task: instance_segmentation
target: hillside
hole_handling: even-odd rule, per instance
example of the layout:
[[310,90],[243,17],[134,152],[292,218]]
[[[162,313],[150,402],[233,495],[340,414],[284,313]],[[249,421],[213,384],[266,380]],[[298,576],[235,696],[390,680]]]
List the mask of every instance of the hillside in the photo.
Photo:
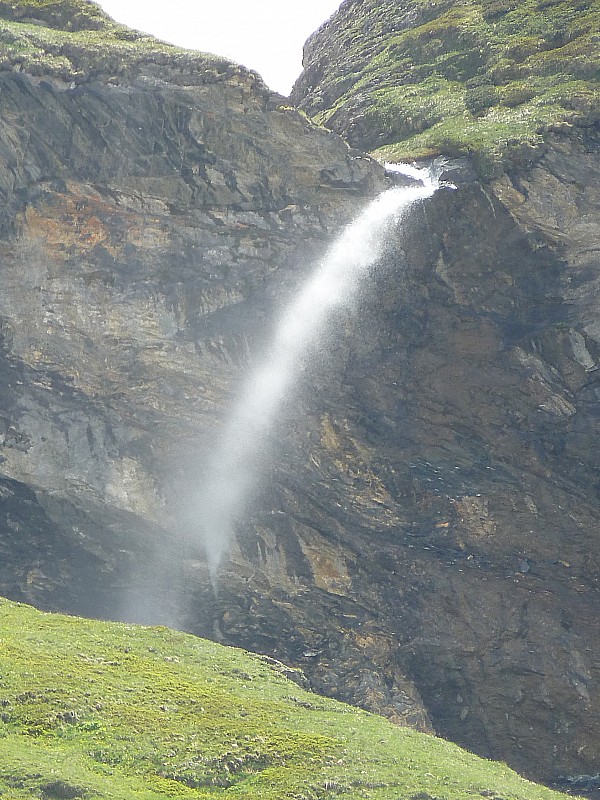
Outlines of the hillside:
[[40,613],[31,608],[1,600],[0,705],[0,790],[5,798],[146,798],[221,798],[313,800],[331,796],[353,800],[394,800],[398,797],[449,800],[502,797],[508,800],[557,800],[564,796],[524,781],[503,765],[483,761],[446,742],[398,728],[380,718],[308,693],[282,675],[283,667],[258,657],[166,629],[102,623]]
[[449,155],[470,154],[486,179],[498,175],[503,166],[522,167],[540,154],[551,132],[576,126],[589,126],[598,120],[600,101],[600,4],[595,0],[450,0],[394,2],[390,0],[346,0],[331,20],[314,33],[305,46],[304,71],[292,91],[292,99],[311,116],[346,137],[355,146],[375,153],[378,158],[390,160],[417,158],[443,153]]

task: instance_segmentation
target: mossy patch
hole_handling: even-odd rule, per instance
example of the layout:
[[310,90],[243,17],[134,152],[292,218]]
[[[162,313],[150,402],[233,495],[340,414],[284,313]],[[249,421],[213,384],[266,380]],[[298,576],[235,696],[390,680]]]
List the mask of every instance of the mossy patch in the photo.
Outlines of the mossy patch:
[[28,607],[0,599],[0,792],[4,798],[145,798],[236,798],[270,800],[319,800],[326,797],[383,800],[417,797],[469,800],[479,797],[502,797],[506,800],[558,800],[562,795],[523,780],[505,766],[477,758],[444,741],[393,726],[382,718],[305,692],[257,656],[170,630],[83,620],[42,613]]

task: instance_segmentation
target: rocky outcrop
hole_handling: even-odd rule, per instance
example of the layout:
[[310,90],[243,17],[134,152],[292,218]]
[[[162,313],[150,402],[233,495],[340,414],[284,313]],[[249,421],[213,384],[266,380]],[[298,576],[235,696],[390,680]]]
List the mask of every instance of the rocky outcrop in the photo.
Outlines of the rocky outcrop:
[[14,599],[76,613],[174,624],[303,667],[312,687],[424,730],[434,730],[539,779],[595,772],[598,755],[598,520],[597,371],[600,337],[597,307],[598,137],[592,126],[552,136],[537,162],[482,185],[468,172],[456,176],[458,191],[443,190],[419,207],[397,232],[358,300],[339,312],[305,359],[303,373],[265,447],[270,463],[220,572],[216,593],[187,510],[232,398],[258,357],[275,317],[343,224],[386,183],[382,168],[271,95],[256,75],[221,60],[174,53],[148,42],[132,62],[114,57],[114,43],[91,48],[91,71],[81,42],[72,38],[60,53],[44,28],[10,18],[11,36],[36,36],[51,57],[50,78],[39,63],[10,57],[0,75],[1,321],[0,398],[0,590]]
[[487,180],[499,176],[503,169],[524,169],[539,155],[548,132],[597,123],[600,94],[598,74],[600,14],[595,4],[573,0],[523,0],[440,0],[434,4],[417,0],[345,0],[333,17],[309,38],[304,49],[304,70],[292,90],[291,99],[308,114],[342,135],[354,146],[377,153],[382,160],[405,160],[438,154],[469,155],[480,176]]

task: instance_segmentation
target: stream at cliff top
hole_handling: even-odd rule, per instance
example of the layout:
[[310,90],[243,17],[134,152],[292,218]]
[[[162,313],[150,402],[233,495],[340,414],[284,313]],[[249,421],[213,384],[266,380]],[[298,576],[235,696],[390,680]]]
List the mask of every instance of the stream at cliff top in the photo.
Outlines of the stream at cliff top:
[[384,253],[388,233],[416,203],[433,195],[440,186],[440,176],[446,163],[435,162],[429,169],[419,169],[406,165],[388,165],[388,171],[418,180],[418,185],[390,188],[375,198],[357,218],[345,228],[279,319],[271,342],[260,364],[255,368],[229,413],[220,439],[206,466],[206,477],[199,490],[196,520],[213,579],[231,540],[235,528],[256,485],[262,466],[257,458],[262,443],[273,425],[284,397],[298,376],[303,354],[321,330],[330,311],[348,301],[357,290],[359,281]]

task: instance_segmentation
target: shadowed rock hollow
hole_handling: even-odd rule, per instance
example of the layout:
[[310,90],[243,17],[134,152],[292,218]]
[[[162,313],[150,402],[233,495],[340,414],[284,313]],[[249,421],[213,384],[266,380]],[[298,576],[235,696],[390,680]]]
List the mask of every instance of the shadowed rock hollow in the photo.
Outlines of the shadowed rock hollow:
[[542,780],[596,771],[598,740],[598,442],[600,323],[598,315],[598,135],[592,123],[547,135],[536,157],[481,184],[467,169],[457,175],[458,191],[442,191],[415,209],[357,299],[337,313],[310,354],[266,447],[265,474],[220,571],[217,599],[188,512],[232,398],[258,359],[276,316],[344,223],[386,183],[381,167],[281,102],[254,74],[215,57],[188,54],[144,37],[140,52],[108,21],[87,38],[19,20],[0,3],[1,41],[17,40],[0,71],[0,191],[2,195],[1,378],[0,587],[5,595],[44,607],[84,614],[171,623],[302,666],[313,688],[447,737]]

